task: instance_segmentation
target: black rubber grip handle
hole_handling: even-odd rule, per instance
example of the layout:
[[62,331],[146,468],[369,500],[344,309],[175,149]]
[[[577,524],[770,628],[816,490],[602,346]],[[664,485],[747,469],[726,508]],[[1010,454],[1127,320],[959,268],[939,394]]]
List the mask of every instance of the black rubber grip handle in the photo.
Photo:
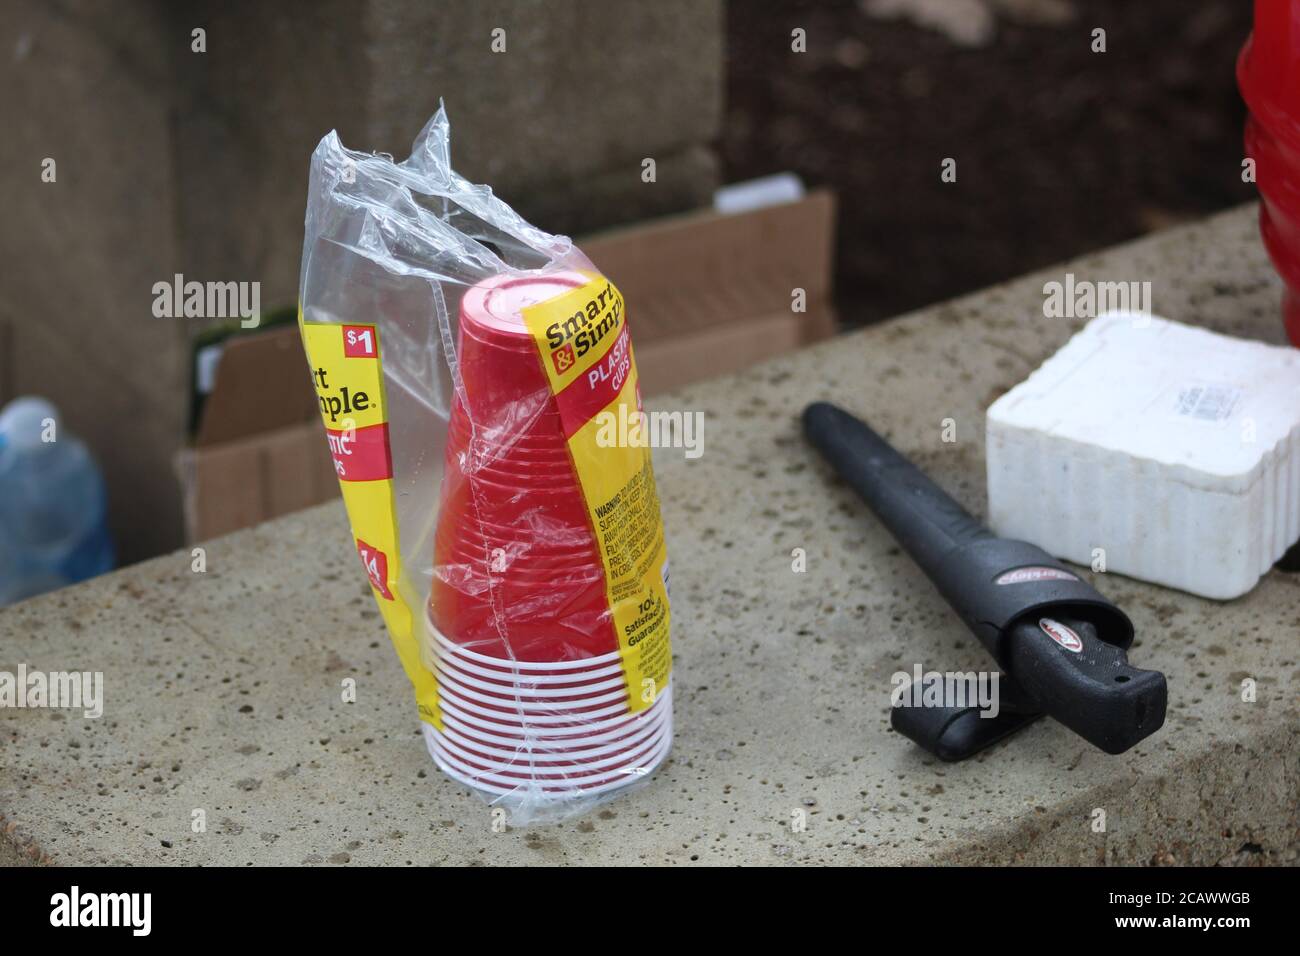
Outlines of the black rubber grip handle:
[[1167,685],[1164,673],[1132,667],[1124,649],[1099,639],[1092,622],[1067,616],[1051,617],[1034,615],[1013,626],[1007,635],[1009,671],[1027,699],[1103,751],[1112,754],[1122,753],[1161,727],[1167,714]]
[[802,414],[806,436],[840,475],[859,494],[925,572],[933,578],[940,559],[961,545],[993,534],[871,428],[852,415],[829,403],[820,402],[809,405]]

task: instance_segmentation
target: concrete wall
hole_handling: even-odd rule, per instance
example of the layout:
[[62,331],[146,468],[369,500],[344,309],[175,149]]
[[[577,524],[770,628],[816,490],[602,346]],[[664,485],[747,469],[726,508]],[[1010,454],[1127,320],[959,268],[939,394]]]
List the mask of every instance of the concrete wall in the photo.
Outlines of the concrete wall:
[[[667,0],[653,4],[610,3],[605,0],[491,0],[421,3],[391,0],[260,3],[214,1],[174,7],[175,30],[207,29],[208,53],[181,58],[186,102],[178,117],[178,154],[187,182],[180,204],[188,260],[207,269],[256,274],[263,281],[263,304],[291,300],[296,293],[308,155],[322,136],[335,127],[347,146],[403,157],[442,97],[452,121],[454,162],[462,175],[487,184],[540,227],[573,234],[706,204],[717,181],[717,162],[710,145],[719,130],[722,106],[722,0]],[[641,183],[641,161],[656,159],[657,182]],[[505,30],[505,53],[492,52],[493,31]]]
[[[453,124],[453,158],[465,176],[488,183],[542,228],[575,233],[702,205],[717,182],[713,149],[722,109],[722,1],[681,0],[629,5],[598,0],[418,2],[411,0],[323,0],[94,3],[90,0],[18,0],[0,24],[0,48],[9,62],[0,107],[0,162],[8,213],[0,225],[0,401],[27,390],[47,394],[64,407],[70,427],[86,436],[107,470],[117,533],[128,561],[172,547],[182,539],[173,457],[184,438],[188,390],[188,343],[196,320],[159,320],[152,317],[152,284],[181,271],[187,279],[260,281],[263,309],[292,302],[296,294],[309,153],[323,134],[337,127],[346,145],[403,155],[442,96]],[[58,161],[58,183],[40,183],[40,161],[50,155]],[[641,182],[641,161],[656,160],[657,182]],[[206,31],[206,52],[190,50],[195,28]],[[506,52],[492,52],[493,29],[505,30]]]
[[[22,393],[47,394],[61,407],[68,427],[87,438],[103,466],[109,484],[113,523],[127,558],[146,556],[179,542],[179,496],[169,460],[182,432],[186,390],[181,327],[152,317],[152,284],[181,266],[176,243],[177,190],[172,156],[169,37],[155,5],[14,0],[0,19],[0,54],[5,62],[0,99],[0,192],[5,213],[0,222],[0,402]],[[55,182],[42,182],[42,161],[54,159]]]
[[[499,194],[528,217],[554,231],[577,233],[706,204],[717,179],[716,160],[708,145],[718,133],[721,121],[723,77],[722,4],[713,0],[660,0],[654,4],[580,0],[487,0],[468,7],[454,19],[444,16],[448,4],[431,3],[411,13],[403,0],[375,0],[370,21],[373,42],[366,47],[376,81],[371,90],[369,134],[374,148],[405,156],[413,136],[444,97],[453,127],[453,158],[471,180],[491,183]],[[649,156],[657,161],[657,182],[641,183],[641,161]],[[492,30],[505,30],[506,52],[491,52]]]

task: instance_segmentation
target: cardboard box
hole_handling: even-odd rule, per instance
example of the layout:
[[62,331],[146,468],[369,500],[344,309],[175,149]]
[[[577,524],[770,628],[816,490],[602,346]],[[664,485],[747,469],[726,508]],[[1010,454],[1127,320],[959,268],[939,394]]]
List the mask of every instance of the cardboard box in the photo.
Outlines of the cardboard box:
[[337,497],[337,479],[296,325],[231,339],[224,345],[212,390],[203,404],[193,445],[179,453],[177,464],[181,486],[186,536],[189,542],[205,540]]
[[[800,200],[739,214],[693,213],[600,234],[578,242],[595,265],[615,282],[627,301],[643,395],[652,395],[739,370],[762,360],[831,336],[836,328],[832,291],[835,197],[821,189]],[[803,312],[793,311],[796,289],[803,290]]]
[[[582,249],[619,287],[628,301],[643,394],[652,395],[730,372],[832,335],[835,329],[831,287],[835,203],[833,195],[822,190],[801,200],[739,214],[693,213],[605,233],[578,242]],[[337,482],[296,325],[230,339],[224,346],[212,389],[200,411],[194,442],[178,458],[187,540],[201,541],[331,499],[338,494]],[[803,312],[793,310],[795,290],[802,290]]]

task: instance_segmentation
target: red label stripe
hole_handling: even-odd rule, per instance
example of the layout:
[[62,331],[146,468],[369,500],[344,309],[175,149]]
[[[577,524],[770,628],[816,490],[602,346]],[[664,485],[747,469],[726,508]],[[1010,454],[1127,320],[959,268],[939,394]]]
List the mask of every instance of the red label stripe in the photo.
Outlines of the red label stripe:
[[572,436],[618,396],[631,370],[631,346],[628,328],[625,323],[622,330],[600,359],[556,395],[557,403],[566,439]]
[[392,478],[391,458],[387,423],[382,423],[361,428],[340,430],[326,429],[331,453],[340,481],[371,481]]

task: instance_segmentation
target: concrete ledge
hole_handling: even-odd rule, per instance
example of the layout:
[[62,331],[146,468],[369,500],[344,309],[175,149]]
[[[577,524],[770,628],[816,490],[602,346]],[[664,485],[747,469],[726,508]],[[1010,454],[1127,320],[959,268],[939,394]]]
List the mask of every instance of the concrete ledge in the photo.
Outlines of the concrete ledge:
[[[207,574],[193,574],[184,551],[0,612],[0,667],[104,671],[106,714],[96,721],[58,711],[0,711],[0,842],[53,863],[111,864],[834,863],[1284,863],[1297,859],[1300,774],[1300,577],[1274,571],[1246,598],[1220,605],[1110,575],[1095,583],[1133,615],[1139,635],[1134,662],[1167,672],[1171,697],[1166,728],[1124,756],[1108,758],[1049,720],[965,764],[943,766],[888,730],[889,675],[896,670],[978,668],[988,663],[925,580],[848,491],[832,481],[798,436],[796,415],[806,401],[829,397],[865,415],[977,512],[983,507],[983,409],[1061,344],[1080,323],[1042,318],[1042,282],[1063,277],[1152,280],[1156,312],[1223,331],[1281,342],[1278,287],[1257,240],[1252,209],[1242,209],[891,322],[665,398],[658,405],[706,412],[705,455],[690,462],[666,449],[656,457],[673,555],[678,740],[670,760],[648,786],[575,823],[492,832],[490,809],[436,772],[420,740],[410,695],[348,542],[342,507],[331,504],[209,543]],[[340,703],[342,678],[357,679],[358,703]],[[959,442],[940,443],[941,419],[956,419]],[[1258,702],[1240,702],[1242,678],[1258,681]],[[807,573],[791,573],[791,549],[807,550]],[[791,833],[793,811],[808,812],[807,831]],[[205,811],[207,832],[191,832],[194,810]],[[1106,832],[1093,832],[1094,809],[1106,810]]]

